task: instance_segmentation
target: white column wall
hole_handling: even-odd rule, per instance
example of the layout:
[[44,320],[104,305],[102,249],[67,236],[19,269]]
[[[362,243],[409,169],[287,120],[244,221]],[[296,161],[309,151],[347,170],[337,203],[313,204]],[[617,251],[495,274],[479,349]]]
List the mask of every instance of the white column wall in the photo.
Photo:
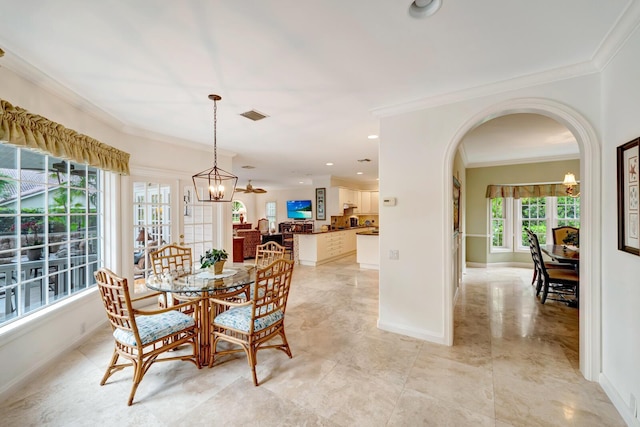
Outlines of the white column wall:
[[640,80],[637,75],[640,64],[640,31],[636,30],[625,46],[609,64],[602,74],[603,96],[602,108],[604,121],[602,162],[603,190],[602,217],[602,303],[602,373],[600,382],[614,402],[618,399],[621,404],[616,404],[622,415],[626,414],[629,425],[640,425],[637,417],[634,424],[629,423],[632,411],[630,404],[632,393],[640,405],[640,296],[640,257],[617,250],[617,186],[616,147],[640,136]]
[[[445,253],[451,248],[451,231],[444,228],[451,224],[449,217],[450,206],[442,201],[450,199],[452,165],[461,130],[477,123],[468,123],[482,111],[511,100],[538,98],[552,100],[568,106],[580,114],[597,129],[600,122],[599,89],[599,74],[585,76],[503,92],[466,101],[381,118],[380,167],[380,198],[396,197],[397,205],[393,207],[381,206],[380,221],[386,226],[380,237],[381,266],[380,271],[380,328],[450,345],[454,336],[445,329],[451,327],[451,300],[449,291],[450,267]],[[399,260],[389,260],[389,250],[399,250]]]

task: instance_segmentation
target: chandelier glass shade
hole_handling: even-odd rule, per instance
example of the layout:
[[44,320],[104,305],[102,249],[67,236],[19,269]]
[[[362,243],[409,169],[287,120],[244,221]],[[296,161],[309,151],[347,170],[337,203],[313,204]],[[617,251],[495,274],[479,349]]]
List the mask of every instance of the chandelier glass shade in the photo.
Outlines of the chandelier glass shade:
[[214,101],[214,163],[213,167],[193,175],[192,178],[198,200],[202,202],[231,202],[235,193],[238,177],[217,167],[217,101],[222,100],[219,95],[211,94],[208,98]]

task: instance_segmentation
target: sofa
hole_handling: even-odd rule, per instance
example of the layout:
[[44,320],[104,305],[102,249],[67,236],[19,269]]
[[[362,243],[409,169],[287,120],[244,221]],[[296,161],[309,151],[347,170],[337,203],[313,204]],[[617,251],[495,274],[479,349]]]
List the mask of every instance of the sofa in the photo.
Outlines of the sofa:
[[244,258],[255,258],[256,254],[256,249],[257,245],[261,244],[261,234],[259,230],[253,229],[237,229],[236,232],[237,237],[243,237],[244,239],[243,245],[244,249]]

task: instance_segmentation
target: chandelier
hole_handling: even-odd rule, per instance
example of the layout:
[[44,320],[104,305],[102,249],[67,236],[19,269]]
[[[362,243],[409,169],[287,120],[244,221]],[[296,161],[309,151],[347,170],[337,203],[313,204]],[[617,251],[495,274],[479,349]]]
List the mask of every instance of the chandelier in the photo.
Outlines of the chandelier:
[[214,101],[214,164],[212,168],[200,172],[192,177],[193,182],[198,200],[204,202],[231,202],[236,188],[238,177],[217,167],[217,137],[216,133],[217,121],[217,101],[222,100],[219,95],[212,94],[207,97]]

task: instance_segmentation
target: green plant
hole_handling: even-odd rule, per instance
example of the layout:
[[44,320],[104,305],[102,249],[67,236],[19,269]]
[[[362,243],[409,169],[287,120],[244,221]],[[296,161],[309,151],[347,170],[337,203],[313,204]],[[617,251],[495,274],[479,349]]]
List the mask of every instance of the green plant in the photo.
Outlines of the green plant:
[[223,249],[209,249],[202,255],[200,257],[201,268],[207,268],[214,265],[217,262],[226,260],[228,257],[228,253]]

